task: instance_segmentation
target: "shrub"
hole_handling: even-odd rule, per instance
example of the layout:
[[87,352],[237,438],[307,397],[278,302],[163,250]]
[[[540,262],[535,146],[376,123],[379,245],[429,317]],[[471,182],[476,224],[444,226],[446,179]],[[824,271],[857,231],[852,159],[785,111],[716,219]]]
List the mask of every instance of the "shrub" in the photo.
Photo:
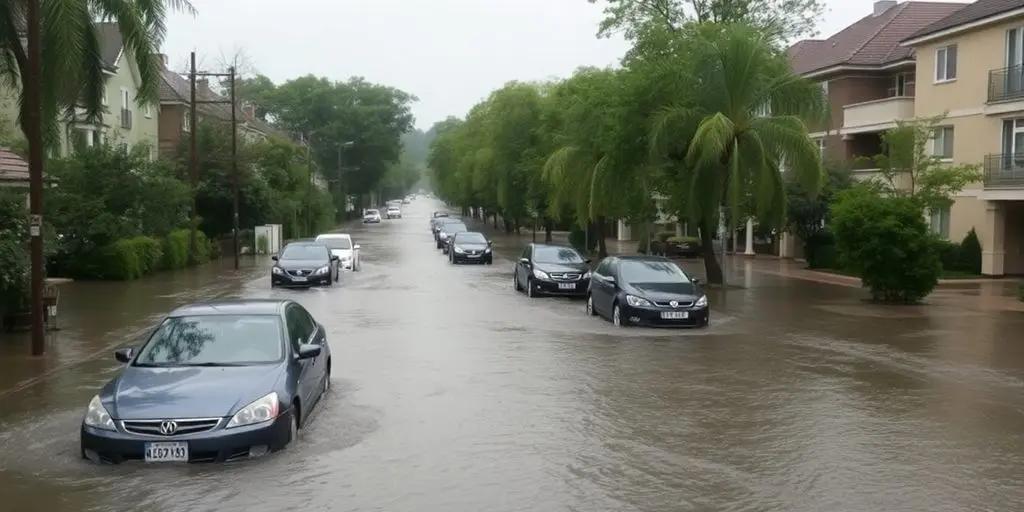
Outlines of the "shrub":
[[961,251],[961,262],[963,266],[962,270],[975,274],[981,275],[982,259],[982,246],[975,230],[972,228],[963,239],[960,245]]
[[940,239],[935,239],[934,242],[935,249],[944,271],[966,271],[963,256],[963,252],[960,244]]
[[[182,269],[189,266],[190,229],[177,229],[168,234],[163,240],[164,254],[161,269],[171,270]],[[198,263],[204,263],[210,260],[210,243],[203,232],[197,231]]]
[[829,231],[818,231],[808,237],[804,242],[804,256],[808,264],[808,267],[812,269],[820,269],[818,268],[833,269],[838,268],[837,254],[834,247],[835,241],[834,235]]
[[831,227],[836,239],[836,246],[842,267],[861,276],[863,284],[869,288],[874,299],[887,302],[914,303],[926,296],[936,287],[942,269],[933,236],[929,233],[920,205],[911,198],[901,197],[883,197],[865,187],[857,187],[840,194],[838,200],[831,207]]
[[576,249],[589,254],[594,252],[598,244],[598,240],[591,228],[590,232],[588,237],[587,232],[575,226],[574,228],[569,234],[569,243]]
[[256,252],[259,254],[267,254],[269,250],[269,242],[268,238],[264,235],[260,235],[256,240]]
[[667,241],[674,244],[688,243],[699,244],[700,240],[699,237],[685,236],[674,235],[669,237]]
[[675,233],[671,231],[664,231],[656,234],[655,238],[653,239],[663,243],[668,241],[671,237],[675,236]]
[[162,260],[163,252],[160,241],[151,237],[138,236],[119,240],[101,250],[102,257],[106,263],[100,269],[101,275],[96,277],[121,280],[133,280],[159,270]]

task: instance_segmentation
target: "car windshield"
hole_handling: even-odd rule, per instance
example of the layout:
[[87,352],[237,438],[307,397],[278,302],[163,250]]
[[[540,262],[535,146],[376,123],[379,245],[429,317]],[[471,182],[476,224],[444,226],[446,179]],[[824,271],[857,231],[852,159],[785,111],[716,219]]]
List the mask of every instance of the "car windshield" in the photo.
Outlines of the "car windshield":
[[350,250],[352,247],[351,240],[346,237],[324,237],[320,238],[317,238],[317,242],[324,243],[328,248],[338,250]]
[[441,212],[434,212],[433,216],[436,218],[442,217],[441,218],[450,216],[447,214],[449,213]]
[[486,244],[487,242],[486,238],[480,233],[474,232],[466,232],[460,233],[456,240],[457,243],[478,244]]
[[288,245],[283,250],[279,258],[283,260],[324,260],[328,259],[328,255],[326,247],[322,245]]
[[673,262],[652,260],[648,261],[624,261],[619,262],[619,272],[623,281],[627,283],[686,283],[690,281],[687,275]]
[[379,215],[379,214],[378,210],[374,210],[372,209],[366,211],[365,215]]
[[571,248],[565,247],[535,247],[534,252],[533,261],[537,263],[560,264],[573,264],[584,263],[583,259],[577,251]]
[[399,208],[393,207],[388,209],[391,212],[395,212],[399,211]]
[[468,231],[467,227],[463,224],[459,223],[450,223],[443,226],[444,231],[449,234],[458,233]]
[[282,360],[284,353],[284,348],[280,318],[275,315],[199,315],[167,318],[156,330],[140,351],[133,364],[134,366],[228,366],[273,363]]

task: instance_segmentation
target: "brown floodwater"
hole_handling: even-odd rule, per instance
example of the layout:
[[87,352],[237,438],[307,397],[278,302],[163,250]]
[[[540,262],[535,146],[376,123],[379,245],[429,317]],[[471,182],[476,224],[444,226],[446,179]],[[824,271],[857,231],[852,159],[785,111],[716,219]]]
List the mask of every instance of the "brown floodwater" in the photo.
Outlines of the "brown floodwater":
[[[1024,313],[1003,310],[1005,284],[944,287],[922,307],[883,307],[863,303],[861,290],[781,277],[778,262],[737,260],[727,266],[735,289],[710,291],[714,324],[703,331],[617,329],[607,322],[585,316],[582,301],[528,298],[512,291],[512,262],[529,237],[496,237],[494,266],[450,266],[432,245],[426,217],[437,205],[423,198],[407,205],[404,219],[350,228],[362,250],[363,271],[345,275],[335,288],[298,291],[269,289],[267,259],[248,259],[237,273],[228,260],[187,272],[155,276],[131,283],[74,283],[61,287],[60,331],[51,334],[49,355],[33,361],[23,335],[0,337],[0,491],[5,509],[41,511],[363,511],[412,512],[683,511],[1018,511],[1024,496]],[[99,387],[119,370],[111,351],[138,342],[164,311],[203,298],[238,297],[291,297],[306,306],[328,328],[335,361],[332,393],[292,448],[267,458],[227,465],[101,466],[80,460],[77,435],[84,407]]]

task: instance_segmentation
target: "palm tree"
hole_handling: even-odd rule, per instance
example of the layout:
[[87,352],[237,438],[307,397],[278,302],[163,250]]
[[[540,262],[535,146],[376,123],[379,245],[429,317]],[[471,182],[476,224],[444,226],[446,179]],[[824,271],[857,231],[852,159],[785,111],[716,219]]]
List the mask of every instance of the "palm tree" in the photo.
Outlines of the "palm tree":
[[674,43],[685,58],[679,59],[681,69],[661,70],[687,82],[676,87],[677,92],[658,112],[653,123],[651,141],[655,153],[666,161],[679,187],[685,191],[691,218],[699,220],[702,253],[709,283],[723,284],[722,269],[714,254],[712,240],[723,205],[731,208],[733,223],[738,216],[742,198],[749,198],[759,217],[783,221],[785,214],[785,192],[782,167],[811,192],[819,190],[824,176],[819,150],[809,137],[807,123],[823,119],[827,109],[825,98],[817,84],[793,74],[785,55],[764,32],[742,25],[708,24],[681,31]]
[[[61,119],[74,117],[76,107],[82,109],[89,120],[98,122],[104,110],[103,97],[106,79],[98,22],[115,22],[122,37],[125,52],[131,54],[138,64],[141,86],[138,99],[153,102],[157,101],[162,63],[158,50],[166,35],[166,19],[169,11],[196,12],[188,0],[36,0],[41,3],[42,81],[40,93],[44,139],[51,144],[59,140],[59,123]],[[24,131],[25,115],[24,88],[20,78],[27,74],[28,59],[23,40],[28,0],[4,0],[0,5],[0,86],[17,91],[20,103],[19,121]]]

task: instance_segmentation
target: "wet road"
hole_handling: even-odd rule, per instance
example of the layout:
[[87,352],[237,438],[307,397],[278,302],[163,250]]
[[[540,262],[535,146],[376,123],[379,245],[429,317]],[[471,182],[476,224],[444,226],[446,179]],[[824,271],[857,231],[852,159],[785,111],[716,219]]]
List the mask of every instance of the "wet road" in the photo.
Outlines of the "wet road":
[[[306,291],[269,290],[266,260],[254,262],[236,274],[219,263],[192,273],[158,276],[132,284],[74,283],[61,292],[62,325],[47,359],[27,360],[21,340],[0,339],[0,509],[62,511],[385,511],[389,512],[634,511],[1018,511],[1024,498],[1024,323],[1021,314],[988,311],[972,288],[939,293],[933,306],[885,308],[862,304],[858,290],[780,278],[738,261],[730,272],[745,288],[709,294],[715,315],[711,329],[697,332],[613,328],[609,323],[584,316],[582,303],[563,299],[530,299],[512,292],[511,261],[521,240],[497,238],[494,266],[449,266],[432,246],[426,218],[433,204],[421,199],[406,207],[405,219],[352,229],[362,248],[363,272],[346,275],[338,288]],[[118,368],[109,351],[138,339],[159,313],[185,301],[227,296],[288,297],[298,300],[328,327],[335,360],[332,392],[293,448],[266,459],[229,465],[153,466],[96,466],[77,459],[77,430],[86,402]]]

